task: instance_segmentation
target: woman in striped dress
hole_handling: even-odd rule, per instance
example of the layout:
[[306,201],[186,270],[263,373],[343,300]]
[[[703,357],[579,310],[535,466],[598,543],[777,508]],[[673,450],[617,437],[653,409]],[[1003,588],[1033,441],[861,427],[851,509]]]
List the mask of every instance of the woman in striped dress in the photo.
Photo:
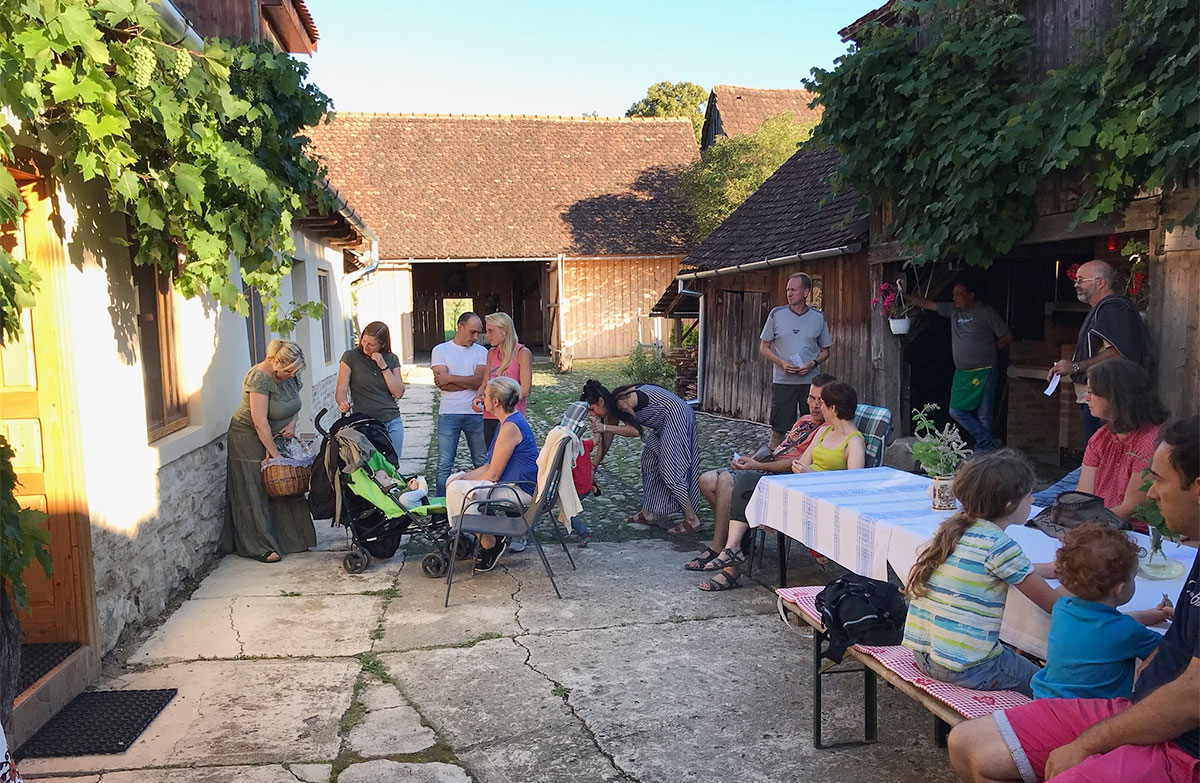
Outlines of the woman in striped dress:
[[673,534],[699,532],[700,525],[696,510],[699,498],[695,414],[685,401],[664,388],[649,384],[638,384],[619,387],[611,392],[597,381],[588,380],[580,398],[587,403],[594,418],[593,427],[598,439],[605,443],[614,435],[643,438],[644,444],[641,463],[643,491],[642,509],[625,521],[632,524],[653,525],[656,519],[677,512],[682,514],[685,520],[666,531]]

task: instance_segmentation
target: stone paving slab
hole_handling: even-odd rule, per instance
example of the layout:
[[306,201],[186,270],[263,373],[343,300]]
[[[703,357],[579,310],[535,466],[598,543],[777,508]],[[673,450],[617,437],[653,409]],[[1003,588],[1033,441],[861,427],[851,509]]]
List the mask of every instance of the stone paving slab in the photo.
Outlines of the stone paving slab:
[[349,765],[338,777],[338,783],[470,783],[471,779],[465,771],[454,765],[442,763],[403,763],[386,760],[376,760]]
[[436,742],[436,737],[432,729],[422,725],[421,717],[403,698],[394,686],[384,683],[375,683],[367,687],[361,698],[368,711],[362,722],[351,730],[347,740],[348,748],[364,757],[377,757],[416,753],[432,747]]
[[380,596],[350,595],[193,599],[183,604],[130,659],[131,664],[147,664],[200,659],[266,656],[275,657],[338,657],[355,655],[370,650],[369,632],[376,626],[383,600]]
[[[379,561],[379,565],[357,575],[347,574],[342,566],[341,556],[325,552],[306,552],[290,555],[279,562],[266,564],[242,557],[225,557],[192,595],[192,599],[202,599],[256,596],[278,597],[284,592],[297,592],[303,595],[355,594],[389,588],[399,566],[388,568],[388,561]],[[344,535],[340,530],[333,531],[339,539]],[[328,527],[327,523],[317,522],[318,527]]]
[[298,783],[328,783],[331,765],[323,765],[324,777],[299,778],[282,765],[264,766],[238,766],[204,767],[151,770],[144,769],[112,772],[106,772],[101,776],[38,778],[38,783]]
[[320,763],[336,758],[339,749],[338,722],[350,703],[353,684],[361,666],[354,660],[317,660],[309,661],[219,661],[166,665],[128,673],[102,685],[106,688],[176,688],[180,691],[125,754],[25,760],[21,766],[24,775],[77,773],[210,764],[216,760],[231,764]]

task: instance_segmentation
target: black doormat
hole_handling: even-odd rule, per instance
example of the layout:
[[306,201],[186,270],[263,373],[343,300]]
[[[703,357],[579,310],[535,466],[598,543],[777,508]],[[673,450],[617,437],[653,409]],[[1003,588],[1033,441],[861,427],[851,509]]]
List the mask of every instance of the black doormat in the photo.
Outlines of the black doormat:
[[176,688],[157,690],[126,690],[85,692],[76,697],[14,753],[17,759],[114,754],[126,751],[177,692]]
[[23,693],[47,673],[77,650],[80,646],[78,642],[67,642],[63,643],[29,643],[21,645],[20,668],[17,693]]

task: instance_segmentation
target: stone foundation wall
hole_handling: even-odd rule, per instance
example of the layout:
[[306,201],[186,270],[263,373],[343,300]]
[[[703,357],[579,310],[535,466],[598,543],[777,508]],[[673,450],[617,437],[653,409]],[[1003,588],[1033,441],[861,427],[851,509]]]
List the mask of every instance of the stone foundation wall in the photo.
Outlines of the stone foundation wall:
[[[335,397],[337,376],[335,374],[314,383],[309,391],[311,395],[311,409],[313,417],[324,408],[329,410],[324,419],[323,425],[327,428],[339,417]],[[308,435],[317,433],[311,420],[298,422],[297,432],[302,435]]]
[[159,501],[157,514],[140,522],[133,537],[97,524],[91,526],[101,652],[105,654],[118,644],[122,636],[162,614],[173,595],[215,555],[224,515],[226,476],[226,435],[162,467],[157,474]]

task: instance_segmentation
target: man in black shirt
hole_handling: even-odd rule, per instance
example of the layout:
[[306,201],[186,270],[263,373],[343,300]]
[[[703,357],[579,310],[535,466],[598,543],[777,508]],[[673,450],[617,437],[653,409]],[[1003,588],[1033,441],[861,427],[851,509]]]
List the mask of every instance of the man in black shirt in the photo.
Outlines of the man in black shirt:
[[1077,345],[1072,360],[1059,360],[1047,374],[1047,382],[1055,375],[1069,376],[1075,387],[1077,401],[1081,407],[1085,442],[1097,431],[1103,423],[1090,414],[1085,397],[1088,369],[1106,360],[1120,356],[1135,362],[1148,369],[1149,338],[1147,328],[1132,302],[1114,291],[1115,271],[1104,261],[1094,260],[1080,266],[1074,282],[1077,298],[1091,308],[1078,334]]
[[[1176,606],[1174,621],[1139,673],[1131,702],[1124,699],[1044,699],[957,725],[949,737],[950,760],[955,770],[965,781],[1049,781],[1079,783],[1086,781],[1151,781],[1169,783],[1197,780],[1200,770],[1200,558],[1196,557]],[[1151,467],[1153,482],[1148,495],[1157,502],[1170,530],[1194,538],[1200,537],[1200,415],[1163,426]]]

